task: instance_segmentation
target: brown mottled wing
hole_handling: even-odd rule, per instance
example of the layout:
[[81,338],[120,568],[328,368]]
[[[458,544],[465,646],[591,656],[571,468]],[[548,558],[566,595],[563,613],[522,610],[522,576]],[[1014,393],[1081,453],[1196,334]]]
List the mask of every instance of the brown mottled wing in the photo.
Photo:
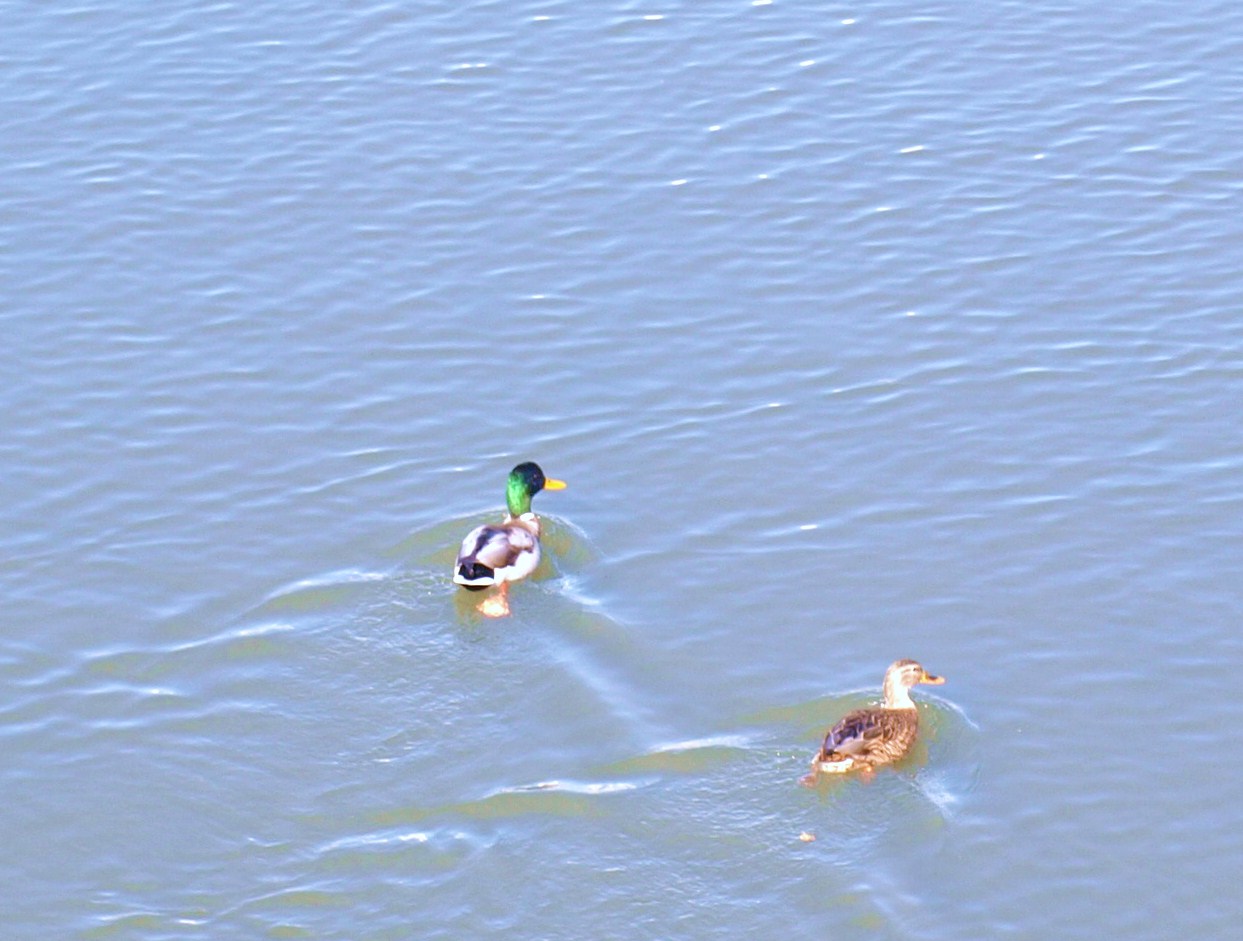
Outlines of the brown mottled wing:
[[874,721],[878,710],[861,709],[850,712],[831,728],[826,735],[821,751],[821,758],[826,759],[833,755],[843,757],[860,755],[866,750],[868,742],[880,734],[878,725]]
[[828,732],[820,753],[820,760],[849,757],[869,761],[894,761],[907,750],[915,738],[918,726],[918,716],[914,710],[861,709],[850,712]]

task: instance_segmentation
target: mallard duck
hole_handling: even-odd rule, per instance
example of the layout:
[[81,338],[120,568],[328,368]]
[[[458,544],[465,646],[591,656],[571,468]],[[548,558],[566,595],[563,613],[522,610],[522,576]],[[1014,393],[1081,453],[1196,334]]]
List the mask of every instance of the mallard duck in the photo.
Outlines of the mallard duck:
[[491,604],[485,602],[479,609],[490,616],[503,616],[509,613],[506,595],[509,582],[520,580],[531,574],[538,566],[541,559],[539,518],[531,510],[531,499],[542,490],[561,490],[567,486],[564,481],[546,477],[537,463],[525,462],[514,467],[508,477],[506,496],[508,514],[501,524],[483,524],[468,533],[462,543],[455,565],[453,579],[456,584],[474,592],[498,585],[501,593]]
[[869,774],[876,766],[897,761],[906,754],[916,738],[919,726],[918,711],[909,694],[910,687],[921,683],[939,685],[945,682],[944,678],[929,674],[918,661],[903,659],[891,664],[886,671],[883,683],[883,702],[881,706],[857,709],[850,712],[830,729],[819,752],[813,762],[808,784],[814,782],[818,772],[841,773],[856,769]]

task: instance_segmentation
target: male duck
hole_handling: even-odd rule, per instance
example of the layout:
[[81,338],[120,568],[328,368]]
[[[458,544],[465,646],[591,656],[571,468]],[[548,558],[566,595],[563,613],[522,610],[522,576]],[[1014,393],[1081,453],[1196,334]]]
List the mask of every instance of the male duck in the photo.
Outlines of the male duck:
[[944,678],[929,674],[916,660],[904,659],[893,662],[886,671],[883,683],[883,702],[881,706],[853,710],[832,727],[812,765],[812,772],[803,781],[814,784],[818,772],[841,773],[856,769],[869,774],[876,766],[897,761],[904,756],[916,739],[919,726],[918,711],[909,694],[910,688],[920,683],[938,685],[945,683]]
[[481,525],[470,532],[464,539],[455,564],[453,580],[456,584],[473,591],[500,586],[499,596],[480,605],[480,611],[489,616],[500,617],[509,614],[507,598],[508,583],[527,577],[538,567],[541,558],[539,518],[531,510],[531,499],[542,490],[561,490],[567,486],[563,481],[547,477],[536,463],[526,462],[516,466],[509,474],[506,493],[508,514],[502,523]]

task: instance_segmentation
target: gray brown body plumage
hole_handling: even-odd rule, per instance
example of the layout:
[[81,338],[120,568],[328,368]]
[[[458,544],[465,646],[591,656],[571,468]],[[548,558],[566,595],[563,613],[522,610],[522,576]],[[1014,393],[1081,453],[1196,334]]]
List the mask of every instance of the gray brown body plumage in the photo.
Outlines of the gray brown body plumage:
[[873,766],[897,761],[906,754],[918,735],[919,717],[917,708],[889,709],[876,707],[853,710],[841,719],[827,734],[816,762],[834,762],[852,758],[855,766]]

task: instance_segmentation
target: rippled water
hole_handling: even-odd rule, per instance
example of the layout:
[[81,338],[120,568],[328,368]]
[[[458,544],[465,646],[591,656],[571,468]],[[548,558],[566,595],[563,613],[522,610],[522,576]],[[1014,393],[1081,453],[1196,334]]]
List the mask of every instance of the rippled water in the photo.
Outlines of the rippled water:
[[[564,3],[131,5],[90,1],[17,10],[0,36],[4,388],[0,778],[6,938],[314,938],[1227,938],[1243,916],[1233,877],[1243,862],[1239,670],[1243,349],[1239,215],[1243,16],[1234,5],[808,4],[784,0],[592,7]],[[571,487],[536,499],[549,527],[545,568],[513,592],[513,618],[485,620],[448,573],[462,533],[500,511],[506,470],[534,458]],[[827,724],[875,696],[886,663],[909,655],[950,681],[918,692],[925,734],[911,759],[874,779],[797,786]]]

